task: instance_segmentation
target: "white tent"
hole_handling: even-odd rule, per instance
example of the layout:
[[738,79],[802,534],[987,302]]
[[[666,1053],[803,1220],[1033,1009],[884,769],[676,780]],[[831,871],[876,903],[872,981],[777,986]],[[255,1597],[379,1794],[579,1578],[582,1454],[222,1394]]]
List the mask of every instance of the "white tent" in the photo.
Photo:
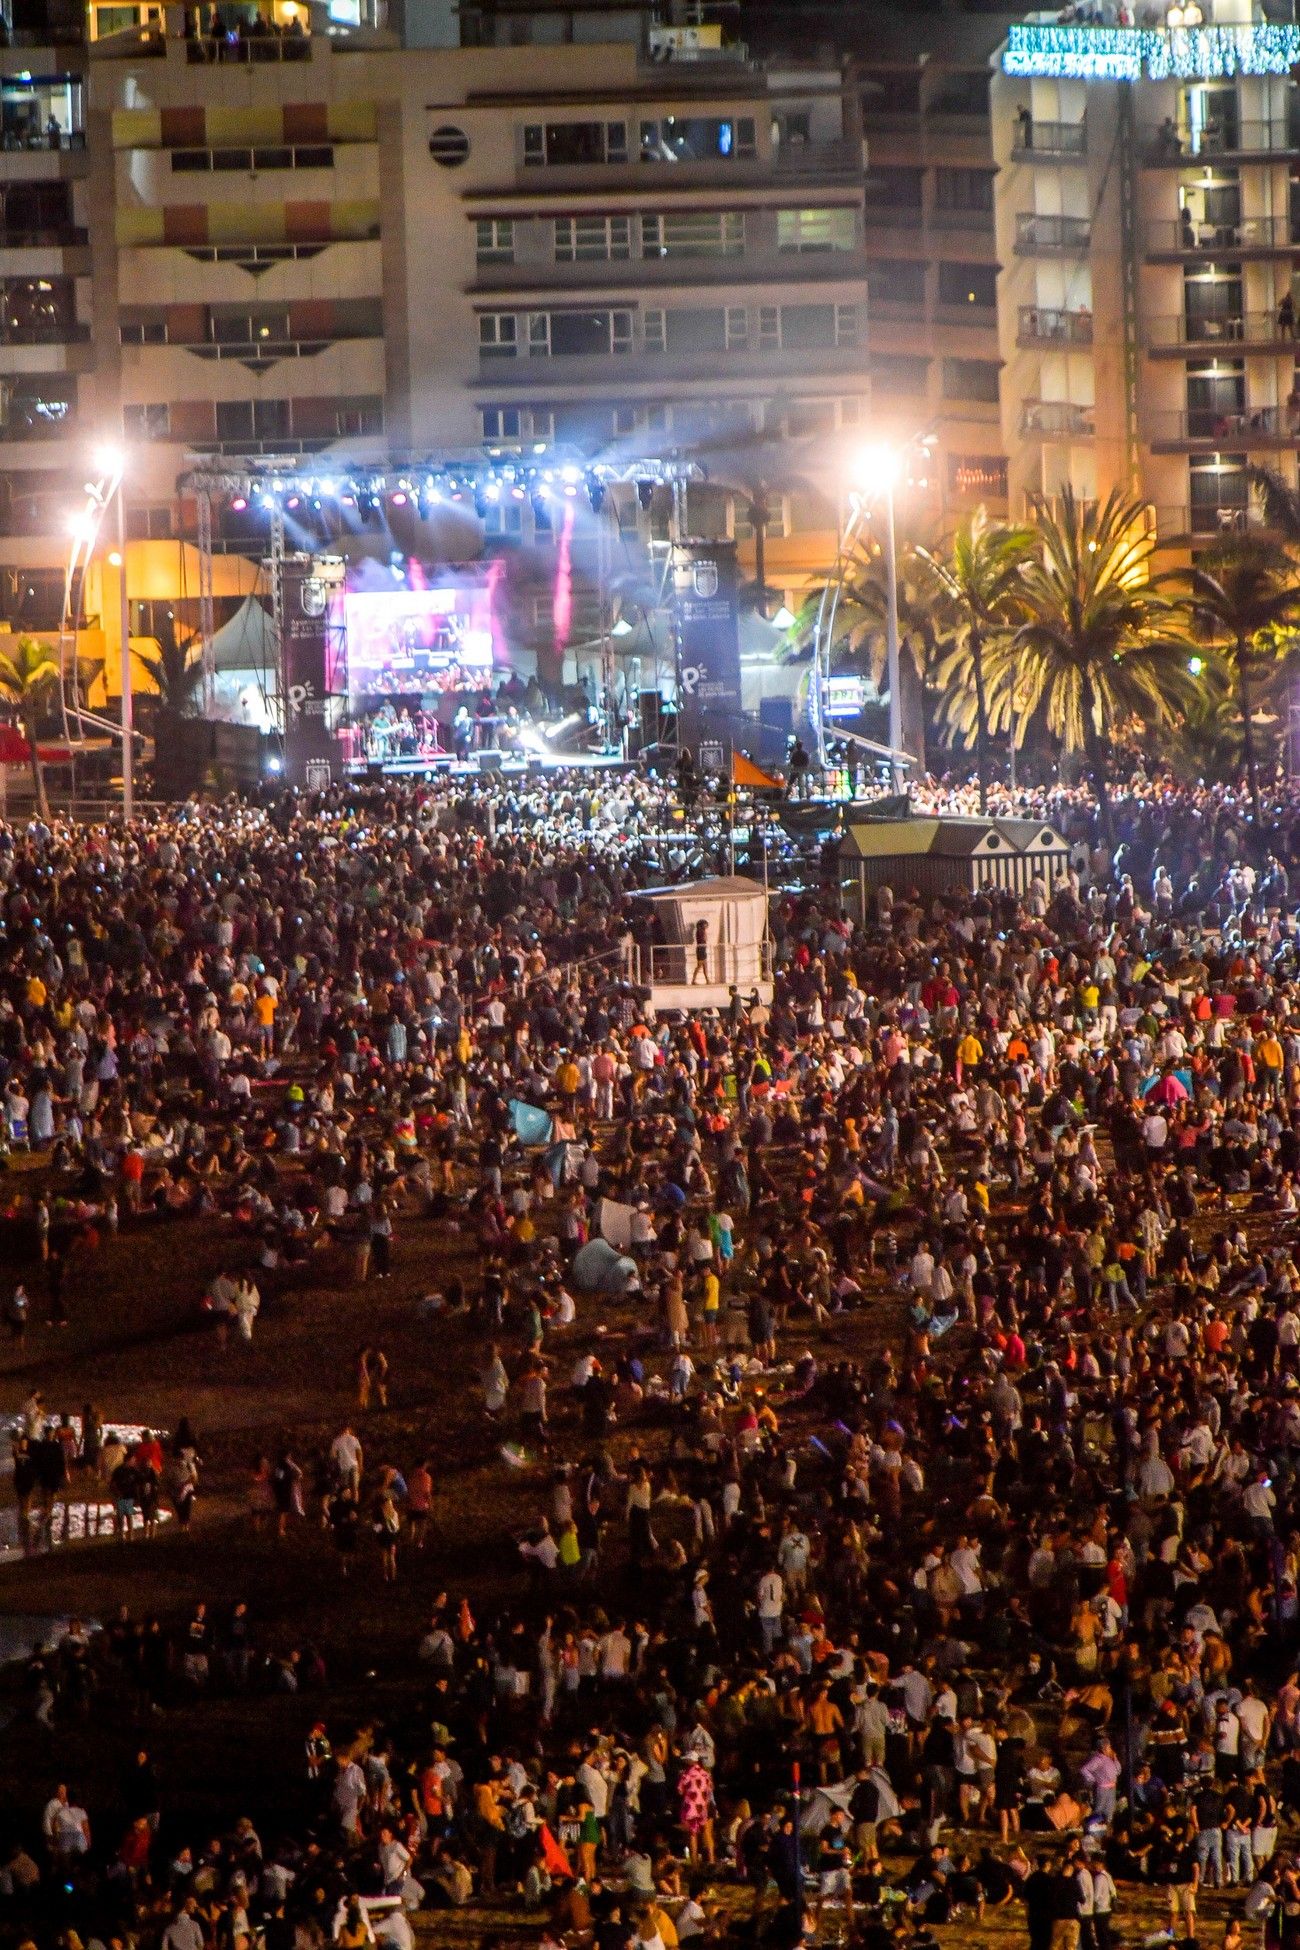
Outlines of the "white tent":
[[277,728],[279,683],[273,620],[261,603],[250,593],[230,619],[215,632],[212,643],[217,715],[226,721],[254,725],[265,732]]

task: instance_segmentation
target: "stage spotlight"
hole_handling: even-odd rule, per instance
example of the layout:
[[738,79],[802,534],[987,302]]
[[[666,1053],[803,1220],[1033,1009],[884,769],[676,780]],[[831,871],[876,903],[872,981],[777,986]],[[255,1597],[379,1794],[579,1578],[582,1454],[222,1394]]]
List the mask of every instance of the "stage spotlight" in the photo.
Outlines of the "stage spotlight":
[[393,506],[397,508],[405,507],[408,502],[408,494],[404,491],[400,489],[392,494],[391,501]]
[[298,509],[301,504],[300,498],[296,493],[289,496],[286,502],[286,508],[290,511],[294,511]]
[[643,479],[636,482],[637,497],[640,506],[645,512],[650,509],[654,497],[655,483],[651,480]]
[[487,501],[493,503],[499,502],[501,495],[501,485],[494,480],[488,483],[484,491],[484,496]]
[[353,508],[357,505],[356,498],[353,494],[347,493],[342,496],[339,503],[344,507]]
[[260,498],[260,504],[263,510],[271,510],[274,505],[273,496],[268,492],[264,491]]
[[315,511],[321,511],[323,506],[323,500],[318,496],[312,499],[312,506]]
[[523,501],[526,497],[526,492],[523,487],[516,485],[511,489],[512,497],[517,501]]
[[230,504],[231,510],[236,513],[242,513],[248,508],[248,498],[240,494],[232,497]]
[[581,478],[581,471],[576,465],[568,464],[561,469],[561,479],[566,484],[577,484]]

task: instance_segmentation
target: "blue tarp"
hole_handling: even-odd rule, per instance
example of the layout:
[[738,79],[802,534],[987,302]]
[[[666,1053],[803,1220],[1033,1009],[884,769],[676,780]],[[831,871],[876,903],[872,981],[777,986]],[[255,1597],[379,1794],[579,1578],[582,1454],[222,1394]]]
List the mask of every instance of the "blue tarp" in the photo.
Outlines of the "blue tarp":
[[553,1121],[549,1113],[522,1100],[512,1099],[508,1104],[514,1123],[515,1132],[521,1144],[527,1147],[549,1146],[553,1135]]

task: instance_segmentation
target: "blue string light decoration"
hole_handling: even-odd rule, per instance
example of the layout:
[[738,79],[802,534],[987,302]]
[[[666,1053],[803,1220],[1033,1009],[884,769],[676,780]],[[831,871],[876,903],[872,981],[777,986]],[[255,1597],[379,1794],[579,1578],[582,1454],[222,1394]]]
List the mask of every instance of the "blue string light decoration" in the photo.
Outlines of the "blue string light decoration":
[[1013,76],[1094,81],[1138,80],[1145,73],[1151,80],[1228,78],[1238,75],[1287,75],[1300,61],[1300,26],[1282,22],[1158,30],[1070,25],[1013,25],[1002,53],[1002,71]]

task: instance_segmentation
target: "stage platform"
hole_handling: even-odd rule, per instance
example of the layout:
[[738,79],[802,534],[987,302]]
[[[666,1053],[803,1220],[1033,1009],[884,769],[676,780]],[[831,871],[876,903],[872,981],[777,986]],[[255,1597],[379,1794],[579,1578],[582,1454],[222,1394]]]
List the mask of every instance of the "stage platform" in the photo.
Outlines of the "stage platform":
[[347,760],[343,769],[348,778],[423,777],[446,774],[468,778],[499,773],[519,775],[534,771],[548,772],[563,770],[609,770],[627,766],[630,762],[618,753],[547,754],[491,751],[471,754],[466,760],[459,760],[450,754],[402,757],[385,761]]

